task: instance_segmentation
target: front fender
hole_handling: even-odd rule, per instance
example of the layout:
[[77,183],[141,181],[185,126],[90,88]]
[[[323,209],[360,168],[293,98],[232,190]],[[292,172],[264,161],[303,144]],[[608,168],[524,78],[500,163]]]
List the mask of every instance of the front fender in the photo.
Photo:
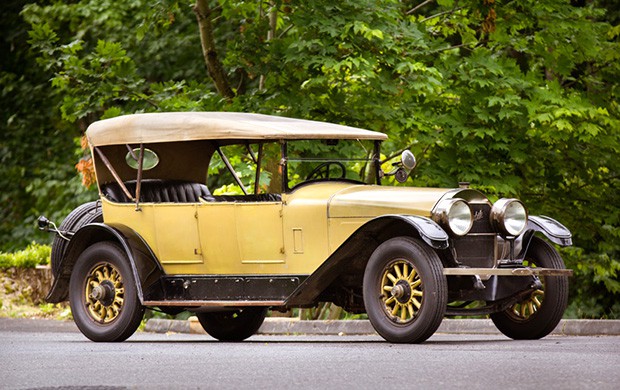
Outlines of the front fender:
[[528,225],[526,229],[526,234],[528,233],[532,234],[536,232],[540,232],[546,236],[551,242],[561,246],[572,246],[572,236],[570,230],[554,219],[544,216],[529,216]]
[[143,239],[133,230],[123,225],[98,223],[92,223],[83,227],[72,236],[60,265],[59,271],[46,300],[52,303],[62,302],[68,299],[70,278],[74,266],[81,253],[88,247],[98,242],[111,241],[119,244],[126,254],[130,264],[137,287],[137,291],[140,302],[144,302],[144,295],[158,288],[160,278],[164,272],[152,251]]
[[572,245],[572,236],[570,231],[563,225],[554,219],[544,216],[528,216],[528,224],[524,233],[516,239],[515,246],[518,254],[516,258],[521,260],[525,258],[527,252],[531,241],[535,234],[535,233],[540,232],[551,242],[561,246],[568,246]]
[[433,249],[446,249],[449,245],[449,236],[439,225],[430,219],[425,217],[409,215],[383,215],[367,222],[359,228],[296,289],[288,298],[286,303],[291,306],[308,304],[315,301],[324,290],[342,274],[362,275],[368,260],[377,246],[391,238],[399,236],[419,237]]
[[438,224],[429,218],[420,216],[410,215],[385,215],[376,218],[366,223],[364,226],[360,227],[358,231],[371,231],[378,230],[379,226],[391,224],[395,221],[400,221],[404,222],[415,230],[419,235],[421,239],[434,249],[447,249],[449,245],[449,236]]

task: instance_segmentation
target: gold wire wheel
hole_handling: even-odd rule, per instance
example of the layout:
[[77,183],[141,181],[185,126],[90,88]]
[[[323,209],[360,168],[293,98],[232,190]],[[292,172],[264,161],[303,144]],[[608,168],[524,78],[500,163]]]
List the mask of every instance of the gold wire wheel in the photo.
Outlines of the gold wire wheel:
[[85,302],[89,315],[97,322],[103,324],[107,324],[113,321],[119,316],[124,304],[124,287],[122,277],[117,268],[108,263],[103,263],[95,266],[91,271],[86,279],[85,292]]
[[544,290],[538,289],[533,291],[529,297],[523,301],[514,305],[511,309],[512,314],[518,318],[524,320],[528,319],[538,311],[542,305],[544,297]]
[[422,281],[416,269],[408,262],[404,260],[397,260],[389,265],[384,271],[381,282],[381,287],[383,292],[382,297],[384,305],[384,309],[389,318],[396,323],[403,324],[410,322],[415,319],[422,304],[423,290]]
[[[527,320],[533,315],[541,308],[544,297],[544,277],[541,281],[543,284],[542,289],[537,289],[532,292],[529,297],[518,303],[512,306],[511,311],[512,315],[521,320]],[[535,268],[537,267],[536,263],[531,260],[526,259],[523,263],[524,266]]]

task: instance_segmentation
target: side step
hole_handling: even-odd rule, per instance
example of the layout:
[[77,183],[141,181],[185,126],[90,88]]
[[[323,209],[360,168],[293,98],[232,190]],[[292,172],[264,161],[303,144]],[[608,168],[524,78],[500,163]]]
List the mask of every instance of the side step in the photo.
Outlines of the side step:
[[228,301],[224,300],[165,300],[161,301],[144,301],[143,306],[155,306],[188,307],[246,307],[250,306],[273,307],[279,307],[283,306],[285,302],[280,300],[276,301],[268,301],[232,300]]
[[494,275],[501,276],[573,276],[573,269],[536,268],[524,267],[522,268],[444,268],[443,274],[449,276],[490,276]]

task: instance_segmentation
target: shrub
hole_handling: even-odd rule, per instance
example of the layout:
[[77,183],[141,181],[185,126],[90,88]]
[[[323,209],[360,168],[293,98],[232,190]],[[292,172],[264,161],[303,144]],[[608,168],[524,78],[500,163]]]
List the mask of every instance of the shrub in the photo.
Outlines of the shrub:
[[51,246],[39,244],[32,242],[26,249],[10,253],[0,252],[0,269],[7,269],[12,267],[21,268],[34,268],[38,265],[42,265],[49,264],[51,251]]

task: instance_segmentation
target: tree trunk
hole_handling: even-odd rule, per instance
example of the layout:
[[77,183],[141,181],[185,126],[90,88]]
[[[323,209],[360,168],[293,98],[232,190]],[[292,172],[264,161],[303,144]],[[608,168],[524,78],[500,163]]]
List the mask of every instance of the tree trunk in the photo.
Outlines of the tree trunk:
[[209,75],[213,81],[218,92],[227,99],[232,99],[235,95],[228,82],[225,71],[217,55],[213,33],[213,27],[211,21],[211,9],[207,0],[197,0],[193,10],[197,18],[199,28],[203,55]]
[[[277,26],[277,8],[274,3],[270,3],[271,9],[269,16],[269,30],[267,36],[267,42],[268,42],[274,39]],[[259,91],[264,90],[264,86],[266,75],[261,75],[259,79]]]

